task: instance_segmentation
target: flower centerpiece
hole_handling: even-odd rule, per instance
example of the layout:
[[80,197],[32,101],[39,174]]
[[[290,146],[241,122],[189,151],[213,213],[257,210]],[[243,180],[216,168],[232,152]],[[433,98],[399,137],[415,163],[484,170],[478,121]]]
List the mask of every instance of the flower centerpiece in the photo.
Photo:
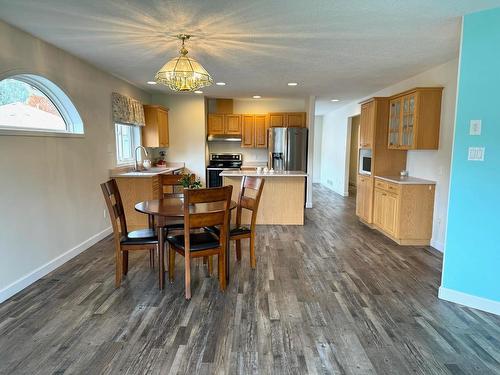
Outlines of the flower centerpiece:
[[182,176],[179,180],[179,181],[184,188],[194,189],[198,189],[202,187],[202,184],[200,178],[195,178],[195,174],[185,173],[187,174],[182,174]]

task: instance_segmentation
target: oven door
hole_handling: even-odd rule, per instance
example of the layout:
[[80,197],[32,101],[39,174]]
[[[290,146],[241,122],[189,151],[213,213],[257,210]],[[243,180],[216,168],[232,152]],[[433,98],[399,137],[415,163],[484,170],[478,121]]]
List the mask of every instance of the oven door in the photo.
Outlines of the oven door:
[[222,185],[222,180],[223,178],[219,175],[222,171],[224,169],[220,168],[212,168],[208,169],[207,167],[207,187],[210,188],[217,187],[221,187]]

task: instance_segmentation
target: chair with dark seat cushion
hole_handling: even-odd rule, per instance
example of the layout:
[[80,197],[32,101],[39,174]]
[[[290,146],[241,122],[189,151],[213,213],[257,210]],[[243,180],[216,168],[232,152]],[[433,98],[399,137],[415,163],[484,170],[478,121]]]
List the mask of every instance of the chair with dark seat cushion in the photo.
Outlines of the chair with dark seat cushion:
[[[191,258],[202,257],[205,259],[217,255],[218,259],[218,273],[220,289],[224,291],[226,286],[225,267],[226,241],[227,225],[231,200],[232,186],[204,189],[184,189],[184,235],[172,235],[167,237],[167,241],[169,245],[169,278],[172,283],[175,271],[175,254],[178,253],[184,257],[185,261],[185,296],[188,301],[191,296],[190,280],[191,282],[190,270]],[[221,231],[221,235],[217,236],[209,232],[194,232],[192,231],[211,226],[219,226]],[[196,208],[203,205],[208,209],[200,209],[198,212]],[[219,202],[222,204],[209,206],[209,203]],[[209,263],[209,271],[212,270]]]
[[[236,236],[244,234],[248,234],[252,231],[249,227],[245,226],[241,226],[231,225],[230,234],[230,236]],[[208,232],[212,233],[218,236],[220,235],[220,229],[217,227],[213,226],[211,227],[205,227],[204,229]]]
[[121,283],[123,276],[128,273],[128,252],[138,250],[148,250],[150,253],[150,266],[153,261],[152,253],[159,251],[158,246],[158,240],[155,232],[151,229],[145,229],[128,232],[123,205],[116,181],[112,179],[100,185],[102,189],[112,224],[114,236],[116,265],[115,276],[115,286],[119,287]]

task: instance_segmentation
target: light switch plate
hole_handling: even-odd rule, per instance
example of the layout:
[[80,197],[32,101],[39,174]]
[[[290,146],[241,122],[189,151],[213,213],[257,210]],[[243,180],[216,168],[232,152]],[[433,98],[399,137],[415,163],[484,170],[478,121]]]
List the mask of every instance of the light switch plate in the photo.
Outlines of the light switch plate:
[[485,149],[484,147],[469,147],[468,152],[468,160],[471,161],[484,161],[484,157]]
[[471,120],[470,123],[470,135],[477,136],[481,135],[481,126],[482,128],[481,120]]

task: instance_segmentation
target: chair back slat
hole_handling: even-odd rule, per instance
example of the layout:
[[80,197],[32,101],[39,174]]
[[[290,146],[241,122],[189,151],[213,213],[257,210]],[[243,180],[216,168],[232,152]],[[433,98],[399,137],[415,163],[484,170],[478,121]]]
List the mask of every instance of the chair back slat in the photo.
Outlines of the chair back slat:
[[[231,199],[232,191],[232,186],[223,187],[203,189],[184,189],[184,228],[185,250],[186,254],[189,253],[190,245],[190,233],[192,229],[201,228],[207,226],[220,226],[221,235],[219,237],[220,247],[225,248],[227,235],[227,229]],[[200,209],[204,212],[196,212],[197,205],[204,206]],[[210,204],[219,202],[219,207]]]
[[[258,208],[263,189],[264,187],[265,179],[261,177],[245,176],[242,179],[239,198],[237,211],[236,222],[237,226],[241,226],[241,220],[243,209],[251,210],[251,230],[255,230],[256,221]],[[253,191],[254,197],[251,197],[246,194],[248,190]]]
[[120,238],[120,233],[127,234],[127,227],[124,209],[123,210],[123,205],[119,191],[118,186],[115,179],[112,179],[100,185],[104,196],[110,217],[112,224],[113,230],[115,237]]

